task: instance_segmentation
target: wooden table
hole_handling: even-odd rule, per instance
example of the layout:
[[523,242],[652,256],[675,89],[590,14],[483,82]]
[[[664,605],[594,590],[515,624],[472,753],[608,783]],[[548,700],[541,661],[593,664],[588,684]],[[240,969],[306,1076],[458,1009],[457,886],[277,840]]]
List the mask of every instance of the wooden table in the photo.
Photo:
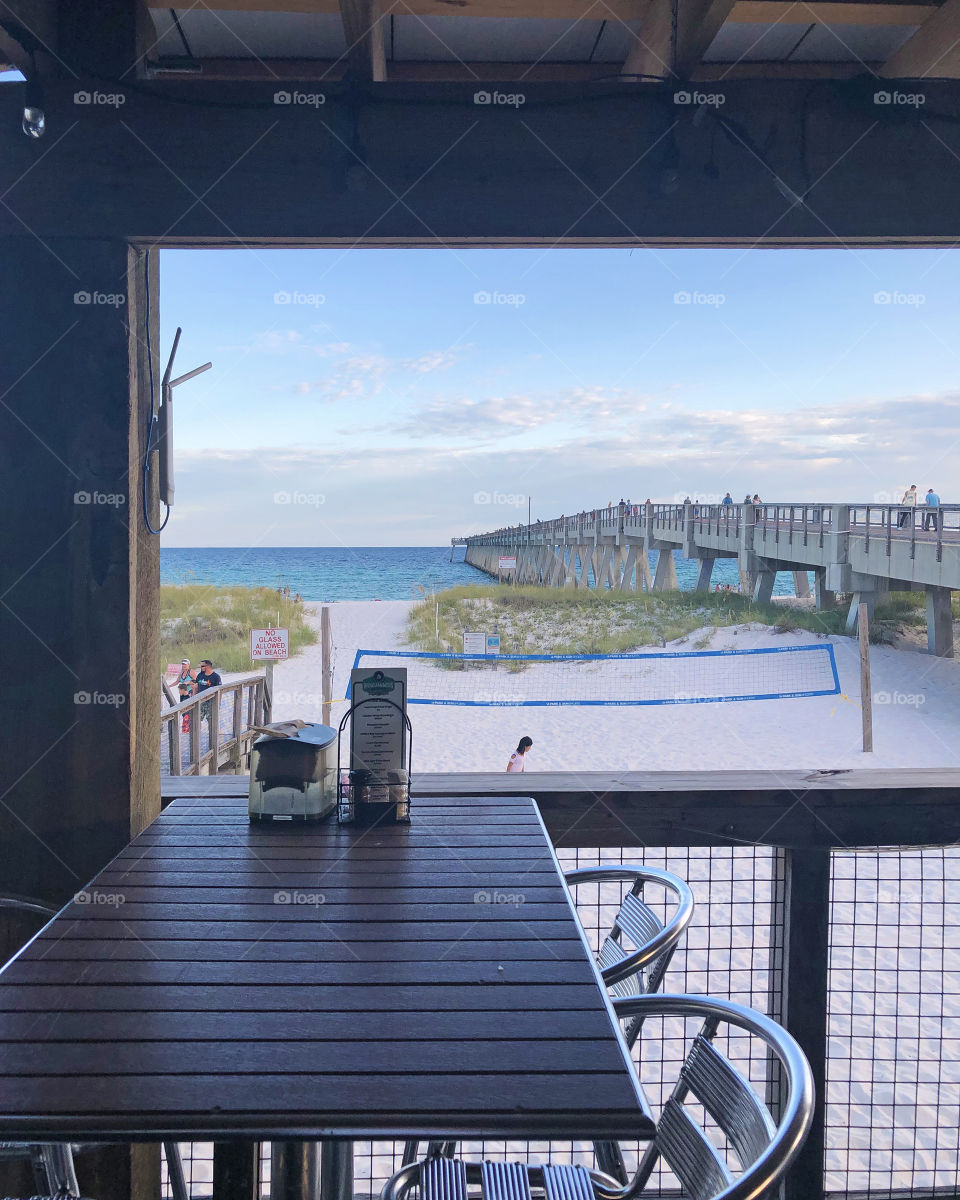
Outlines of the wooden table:
[[113,1140],[342,1139],[466,1134],[494,1137],[649,1137],[653,1126],[536,807],[528,798],[502,797],[464,809],[441,797],[415,800],[410,826],[249,826],[245,798],[212,795],[177,799],[0,973],[0,1139]]

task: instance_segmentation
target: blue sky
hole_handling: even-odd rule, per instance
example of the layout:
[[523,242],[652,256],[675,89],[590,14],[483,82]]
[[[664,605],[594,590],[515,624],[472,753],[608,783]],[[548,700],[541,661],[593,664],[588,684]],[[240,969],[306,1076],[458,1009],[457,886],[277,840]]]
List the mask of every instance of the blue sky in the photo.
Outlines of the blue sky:
[[960,345],[957,340],[960,252],[936,250],[343,250],[188,250],[163,252],[161,260],[162,358],[167,355],[177,323],[183,326],[177,374],[211,358],[215,369],[176,392],[177,495],[165,545],[440,545],[455,535],[519,521],[531,495],[534,516],[549,517],[614,500],[759,493],[766,499],[893,499],[910,483],[935,484],[948,500],[960,461]]

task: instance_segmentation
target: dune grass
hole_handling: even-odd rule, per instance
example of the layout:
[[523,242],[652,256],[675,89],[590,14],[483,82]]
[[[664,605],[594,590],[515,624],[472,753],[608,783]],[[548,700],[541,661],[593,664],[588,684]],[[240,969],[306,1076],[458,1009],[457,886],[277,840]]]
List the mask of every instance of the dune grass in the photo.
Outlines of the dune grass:
[[[484,585],[452,587],[416,605],[408,616],[407,644],[428,651],[461,651],[464,629],[500,633],[502,653],[607,654],[628,652],[644,647],[665,645],[698,633],[689,648],[706,648],[713,629],[753,623],[764,624],[781,631],[807,630],[817,637],[842,633],[845,614],[838,610],[820,611],[775,605],[759,605],[741,594],[676,592],[638,593],[603,592],[573,589]],[[436,635],[437,607],[439,603],[439,639]]]
[[249,634],[251,629],[278,625],[290,629],[290,655],[304,646],[315,643],[318,637],[316,631],[304,621],[302,606],[277,594],[273,588],[221,587],[189,584],[161,586],[161,674],[168,664],[189,657],[194,670],[203,658],[209,658],[220,671],[237,672],[255,669],[249,655]]

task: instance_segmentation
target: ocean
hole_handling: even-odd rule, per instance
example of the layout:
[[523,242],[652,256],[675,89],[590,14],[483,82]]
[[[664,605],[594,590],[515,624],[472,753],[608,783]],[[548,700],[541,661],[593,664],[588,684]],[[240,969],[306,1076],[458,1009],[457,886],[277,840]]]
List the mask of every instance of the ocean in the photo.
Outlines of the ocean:
[[[375,600],[410,600],[454,585],[491,583],[490,577],[461,561],[450,562],[450,546],[444,547],[417,547],[161,548],[161,582],[165,584],[201,583],[217,586],[287,586],[308,601]],[[674,551],[678,580],[682,590],[692,590],[696,583],[697,565]],[[739,583],[735,560],[717,560],[712,577],[713,584]],[[776,595],[793,595],[793,578],[789,573],[779,573],[774,591]],[[651,569],[655,569],[656,553],[651,554]],[[462,559],[463,548],[456,548],[457,559]]]

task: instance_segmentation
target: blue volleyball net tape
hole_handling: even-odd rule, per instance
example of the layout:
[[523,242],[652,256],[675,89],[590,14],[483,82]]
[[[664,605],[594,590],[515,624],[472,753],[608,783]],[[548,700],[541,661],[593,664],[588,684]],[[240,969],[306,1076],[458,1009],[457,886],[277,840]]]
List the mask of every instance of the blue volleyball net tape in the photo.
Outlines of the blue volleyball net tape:
[[841,694],[833,645],[822,642],[810,645],[722,650],[645,652],[616,654],[505,654],[489,655],[367,649],[357,650],[353,667],[407,668],[407,703],[485,707],[555,706],[627,706],[712,703],[803,698]]

